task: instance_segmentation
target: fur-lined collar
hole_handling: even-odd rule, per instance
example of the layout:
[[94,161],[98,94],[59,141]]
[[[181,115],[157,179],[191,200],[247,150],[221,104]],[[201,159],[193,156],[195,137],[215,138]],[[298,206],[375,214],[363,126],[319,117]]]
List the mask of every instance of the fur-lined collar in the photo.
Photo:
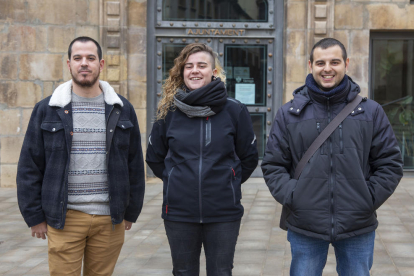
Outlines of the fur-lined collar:
[[[49,106],[54,106],[63,107],[70,103],[72,95],[71,96],[72,86],[72,80],[70,80],[58,86],[55,90],[49,102]],[[104,94],[104,99],[107,104],[111,105],[118,104],[123,107],[123,103],[122,101],[108,82],[99,80],[99,84]]]

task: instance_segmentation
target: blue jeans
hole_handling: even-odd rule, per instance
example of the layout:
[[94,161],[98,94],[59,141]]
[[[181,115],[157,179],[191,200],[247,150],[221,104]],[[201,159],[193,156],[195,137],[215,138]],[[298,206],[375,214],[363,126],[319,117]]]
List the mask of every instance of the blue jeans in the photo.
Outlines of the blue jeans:
[[[335,253],[337,265],[336,269],[339,276],[369,276],[369,270],[371,269],[373,262],[375,231],[369,233],[333,242],[332,244],[335,250]],[[291,245],[292,260],[290,270],[290,276],[320,276],[326,263],[329,246],[330,242],[315,238],[313,238],[288,230],[288,240]]]
[[203,244],[206,257],[207,276],[228,276],[232,275],[233,262],[235,249],[240,227],[241,220],[231,222],[213,223],[208,223],[204,224],[196,223],[177,222],[164,220],[167,237],[170,245],[173,265],[173,275],[178,276],[199,276],[201,247]]

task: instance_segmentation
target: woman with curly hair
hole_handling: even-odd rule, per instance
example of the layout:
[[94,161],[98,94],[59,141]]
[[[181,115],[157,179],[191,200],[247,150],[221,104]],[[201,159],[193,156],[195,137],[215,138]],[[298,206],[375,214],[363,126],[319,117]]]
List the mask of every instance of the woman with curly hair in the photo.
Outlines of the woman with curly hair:
[[173,275],[182,276],[199,275],[201,246],[204,246],[208,276],[219,275],[232,275],[234,253],[244,208],[241,204],[241,183],[246,181],[257,166],[258,156],[255,137],[249,113],[246,107],[238,101],[227,97],[224,72],[213,50],[207,45],[196,43],[186,46],[174,61],[174,66],[169,72],[169,76],[163,87],[163,97],[158,106],[157,115],[149,140],[146,161],[156,176],[164,181],[162,216],[171,250],[173,266]]

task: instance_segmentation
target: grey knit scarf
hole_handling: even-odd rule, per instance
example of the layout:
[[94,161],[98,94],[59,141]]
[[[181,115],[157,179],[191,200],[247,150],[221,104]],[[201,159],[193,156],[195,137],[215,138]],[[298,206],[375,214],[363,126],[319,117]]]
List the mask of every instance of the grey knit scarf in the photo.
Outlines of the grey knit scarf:
[[[184,113],[190,118],[197,117],[207,117],[215,115],[216,113],[212,111],[210,107],[208,106],[191,106],[184,103],[179,100],[174,95],[174,104]],[[180,89],[182,93],[186,93],[184,91]],[[176,93],[180,93],[180,90],[179,92]]]

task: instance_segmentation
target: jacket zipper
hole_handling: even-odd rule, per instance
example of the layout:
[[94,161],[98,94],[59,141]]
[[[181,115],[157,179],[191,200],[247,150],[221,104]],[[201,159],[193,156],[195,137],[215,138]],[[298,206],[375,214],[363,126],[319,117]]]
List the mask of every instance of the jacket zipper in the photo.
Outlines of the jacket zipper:
[[[317,122],[317,129],[319,135],[321,133],[320,124],[321,123]],[[323,143],[320,150],[320,154],[323,155],[323,151],[324,145]]]
[[234,204],[235,206],[236,204],[236,199],[235,192],[233,184],[233,176],[235,179],[235,172],[233,168],[231,166],[231,178],[230,182],[233,194]]
[[[201,187],[201,183],[202,165],[203,147],[203,127],[204,123],[202,122],[204,121],[201,117],[200,124],[200,148],[199,167],[199,209],[200,219],[200,223],[203,223],[202,216],[202,200]],[[208,121],[208,116],[207,119]]]
[[343,131],[342,122],[339,126],[339,130],[340,142],[340,153],[343,154]]
[[[331,201],[331,242],[332,240],[333,242],[335,233],[334,228],[334,202],[334,192],[333,173],[333,154],[332,139],[330,135],[329,139],[330,161],[330,170],[329,181],[330,185]],[[331,113],[329,99],[327,103],[328,109],[328,125],[331,121]]]
[[168,174],[167,190],[166,191],[166,214],[168,214],[169,196],[169,189],[170,181],[170,177],[174,169],[174,167],[173,167]]

